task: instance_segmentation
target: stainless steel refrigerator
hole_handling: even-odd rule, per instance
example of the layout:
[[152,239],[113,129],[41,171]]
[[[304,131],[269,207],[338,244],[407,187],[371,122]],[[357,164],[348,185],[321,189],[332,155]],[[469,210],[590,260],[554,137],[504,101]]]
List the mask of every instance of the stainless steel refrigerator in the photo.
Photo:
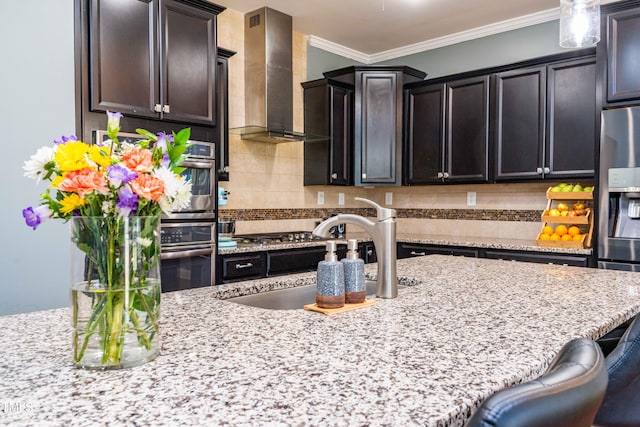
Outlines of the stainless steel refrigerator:
[[607,110],[602,111],[600,151],[599,180],[597,188],[599,200],[598,227],[598,266],[602,268],[635,271],[640,271],[640,106]]

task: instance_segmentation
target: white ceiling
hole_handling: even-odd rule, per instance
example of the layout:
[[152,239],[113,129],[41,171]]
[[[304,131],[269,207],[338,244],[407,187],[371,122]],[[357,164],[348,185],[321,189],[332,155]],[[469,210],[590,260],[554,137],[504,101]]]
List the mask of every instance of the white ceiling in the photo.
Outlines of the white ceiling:
[[[374,62],[496,33],[552,20],[558,18],[560,0],[210,0],[216,3],[242,13],[246,13],[265,6],[293,16],[293,30],[309,36],[311,44],[365,62]],[[619,0],[601,0],[602,5]]]

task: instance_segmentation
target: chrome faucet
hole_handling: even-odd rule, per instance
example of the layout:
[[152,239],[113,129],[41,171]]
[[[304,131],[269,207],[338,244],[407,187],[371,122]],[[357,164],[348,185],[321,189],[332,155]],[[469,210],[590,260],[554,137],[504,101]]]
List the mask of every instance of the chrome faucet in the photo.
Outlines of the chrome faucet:
[[361,216],[353,214],[339,214],[328,219],[316,226],[312,233],[317,236],[324,237],[329,237],[331,227],[341,223],[350,223],[361,227],[372,237],[376,251],[378,261],[376,296],[382,298],[397,298],[397,271],[396,262],[397,258],[396,241],[396,210],[383,207],[372,201],[367,199],[356,197],[355,200],[366,203],[377,209],[377,221],[375,222]]

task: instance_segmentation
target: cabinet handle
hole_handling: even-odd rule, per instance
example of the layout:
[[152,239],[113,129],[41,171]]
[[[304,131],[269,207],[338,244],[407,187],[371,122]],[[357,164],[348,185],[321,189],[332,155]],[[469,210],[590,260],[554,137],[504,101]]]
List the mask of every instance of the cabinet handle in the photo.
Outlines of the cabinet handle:
[[155,104],[154,109],[154,111],[159,113],[162,112],[163,107],[159,104]]
[[331,178],[332,180],[336,180],[338,178],[338,174],[334,172],[334,173],[331,174]]
[[540,175],[543,173],[543,169],[540,167],[539,166],[536,170],[536,172],[539,176]]
[[373,255],[373,251],[374,250],[371,249],[367,250],[367,255]]
[[443,174],[442,172],[438,172],[437,177],[438,178],[443,178]]
[[443,178],[447,179],[448,177],[449,179],[449,174],[446,172],[443,173]]
[[236,264],[235,267],[237,269],[243,269],[250,268],[254,266],[252,263],[249,262],[245,264]]
[[543,170],[545,174],[546,174],[550,173],[550,168],[548,167],[544,167],[544,170]]
[[162,108],[162,112],[165,113],[170,113],[170,106],[168,105],[164,105]]
[[410,255],[415,256],[424,256],[427,254],[424,252],[420,252],[412,251],[411,250]]

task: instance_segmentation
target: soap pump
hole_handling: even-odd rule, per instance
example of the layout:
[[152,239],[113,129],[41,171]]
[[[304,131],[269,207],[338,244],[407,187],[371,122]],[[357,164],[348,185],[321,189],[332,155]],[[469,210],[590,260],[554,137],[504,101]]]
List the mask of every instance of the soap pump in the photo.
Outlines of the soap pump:
[[316,305],[321,308],[339,308],[344,306],[345,300],[345,291],[344,268],[343,263],[338,260],[335,241],[330,240],[326,242],[326,249],[325,260],[318,262],[317,279]]
[[366,286],[364,272],[364,260],[359,257],[358,246],[357,240],[353,239],[348,240],[346,258],[341,260],[344,266],[345,288],[345,302],[350,304],[363,303],[366,298]]

